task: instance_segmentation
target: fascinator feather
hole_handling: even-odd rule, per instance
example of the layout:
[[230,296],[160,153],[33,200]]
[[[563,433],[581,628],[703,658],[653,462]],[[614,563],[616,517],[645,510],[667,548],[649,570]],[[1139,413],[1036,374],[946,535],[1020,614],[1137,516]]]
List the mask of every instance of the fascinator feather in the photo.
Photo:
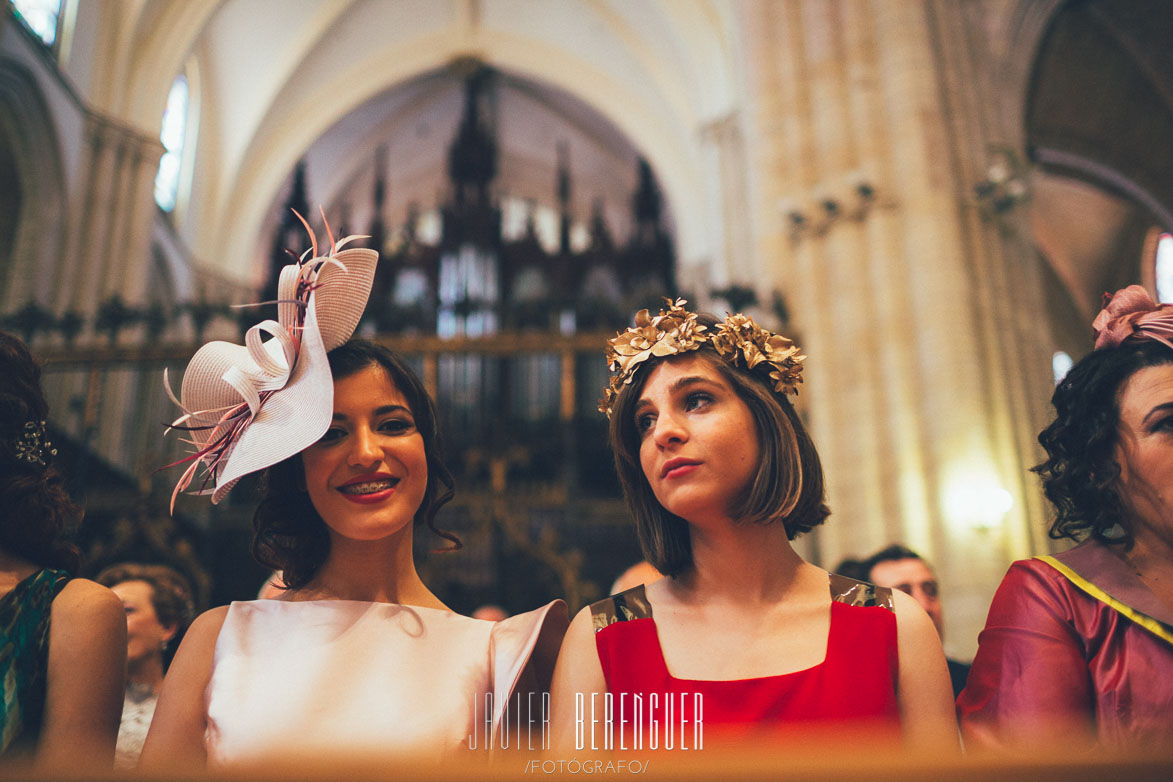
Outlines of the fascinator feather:
[[305,449],[326,433],[333,414],[333,382],[326,353],[350,339],[365,309],[379,254],[372,249],[342,248],[350,241],[364,237],[351,235],[335,241],[326,224],[331,244],[320,254],[316,236],[306,221],[298,214],[310,235],[311,247],[300,259],[281,270],[278,288],[278,320],[265,320],[247,329],[244,345],[212,340],[197,351],[184,371],[180,397],[176,398],[164,376],[168,395],[184,412],[169,428],[186,432],[194,453],[176,464],[188,464],[171,497],[172,511],[176,496],[199,480],[198,494],[211,494],[213,504],[220,502],[242,476],[267,468]]

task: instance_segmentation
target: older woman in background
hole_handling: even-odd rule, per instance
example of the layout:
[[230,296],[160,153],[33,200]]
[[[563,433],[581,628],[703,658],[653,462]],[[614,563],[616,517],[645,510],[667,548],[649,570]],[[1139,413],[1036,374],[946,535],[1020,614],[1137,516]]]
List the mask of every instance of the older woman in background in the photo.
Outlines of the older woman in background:
[[1075,365],[1053,394],[1056,419],[1038,437],[1049,458],[1036,468],[1056,512],[1049,534],[1082,542],[1064,553],[1013,563],[994,599],[966,688],[957,704],[967,746],[1010,748],[1098,746],[1112,750],[1173,747],[1173,321],[1173,305],[1156,305],[1141,286],[1131,286],[1113,295],[1093,325],[1097,336],[1094,351]]
[[121,563],[107,568],[96,577],[99,583],[110,588],[121,600],[125,609],[127,628],[127,679],[121,723],[118,735],[115,762],[117,768],[135,768],[148,731],[171,652],[178,643],[194,615],[191,589],[186,579],[170,567],[154,564]]

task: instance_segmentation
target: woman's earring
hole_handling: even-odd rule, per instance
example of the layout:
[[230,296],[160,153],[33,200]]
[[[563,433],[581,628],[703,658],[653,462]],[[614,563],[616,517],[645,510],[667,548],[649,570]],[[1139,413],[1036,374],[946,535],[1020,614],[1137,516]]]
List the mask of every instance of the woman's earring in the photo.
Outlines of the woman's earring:
[[1121,524],[1118,522],[1111,527],[1107,529],[1102,533],[1102,537],[1109,541],[1117,541],[1122,540],[1127,536],[1127,532]]

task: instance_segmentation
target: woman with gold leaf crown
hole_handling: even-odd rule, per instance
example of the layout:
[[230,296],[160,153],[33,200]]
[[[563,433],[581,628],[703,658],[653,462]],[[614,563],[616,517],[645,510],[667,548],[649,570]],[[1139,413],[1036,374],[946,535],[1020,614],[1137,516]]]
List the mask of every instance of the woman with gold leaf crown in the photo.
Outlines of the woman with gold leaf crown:
[[789,541],[826,520],[822,472],[816,449],[786,395],[797,393],[804,358],[790,340],[766,331],[744,314],[718,318],[688,311],[681,299],[655,317],[641,310],[633,327],[610,341],[607,356],[613,375],[600,407],[609,417],[614,462],[646,557],[665,577],[584,608],[571,623],[558,661],[551,695],[555,741],[567,749],[702,749],[743,740],[791,741],[844,736],[939,750],[957,747],[957,733],[944,654],[930,619],[908,595],[831,574],[803,560]]
[[266,321],[250,330],[245,347],[223,343],[206,344],[193,358],[184,375],[181,407],[187,412],[174,426],[188,430],[198,450],[177,491],[196,481],[194,466],[207,467],[207,490],[217,502],[243,474],[265,469],[264,498],[255,515],[253,552],[263,565],[282,572],[286,591],[275,599],[236,602],[204,613],[190,628],[167,674],[139,768],[163,771],[249,763],[325,763],[397,756],[429,763],[448,758],[487,757],[518,692],[544,691],[567,619],[560,601],[497,623],[454,614],[422,581],[413,562],[414,531],[425,527],[459,547],[457,538],[434,527],[435,512],[453,496],[453,482],[441,459],[435,408],[420,380],[402,360],[378,344],[350,338],[368,297],[378,254],[368,249],[336,250],[341,241],[322,257],[286,267],[280,279],[279,321]]

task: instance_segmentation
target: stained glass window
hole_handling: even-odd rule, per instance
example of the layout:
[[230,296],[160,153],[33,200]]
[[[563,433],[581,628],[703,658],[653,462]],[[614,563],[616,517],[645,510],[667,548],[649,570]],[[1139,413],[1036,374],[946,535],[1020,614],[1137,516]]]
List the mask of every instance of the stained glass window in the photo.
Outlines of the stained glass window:
[[10,0],[17,17],[21,19],[35,34],[39,36],[46,46],[52,46],[56,39],[57,27],[62,4],[61,0]]
[[1162,233],[1158,240],[1155,262],[1155,285],[1158,301],[1162,303],[1173,303],[1173,235],[1166,233]]
[[165,151],[160,162],[155,182],[155,200],[161,209],[170,213],[175,208],[186,132],[188,105],[188,82],[181,74],[174,82],[169,93],[165,110],[163,116],[160,135]]
[[1054,383],[1057,386],[1064,378],[1073,365],[1073,360],[1071,356],[1064,351],[1057,351],[1053,354],[1052,361],[1052,368]]

